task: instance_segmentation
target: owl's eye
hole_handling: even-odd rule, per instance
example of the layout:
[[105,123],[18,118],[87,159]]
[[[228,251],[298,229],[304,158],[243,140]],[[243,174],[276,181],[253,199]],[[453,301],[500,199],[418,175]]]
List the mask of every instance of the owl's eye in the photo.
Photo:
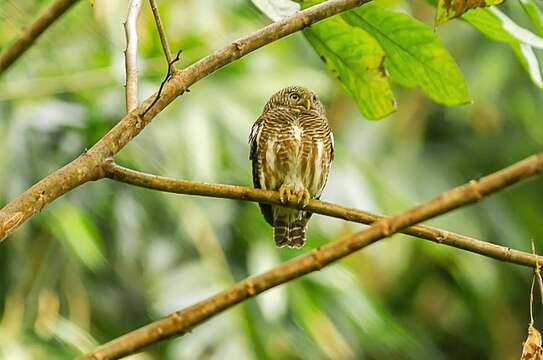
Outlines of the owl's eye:
[[312,99],[314,103],[318,102],[319,99],[317,95],[313,95],[312,98]]
[[297,100],[300,99],[300,95],[296,93],[292,93],[288,96],[293,100]]

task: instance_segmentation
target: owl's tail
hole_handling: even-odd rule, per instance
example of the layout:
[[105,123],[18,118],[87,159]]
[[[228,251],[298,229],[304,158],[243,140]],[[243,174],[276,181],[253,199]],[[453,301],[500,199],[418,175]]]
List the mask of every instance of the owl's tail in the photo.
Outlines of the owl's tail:
[[288,222],[286,218],[277,218],[274,222],[274,238],[275,242],[278,247],[282,247],[286,245],[291,248],[300,248],[304,246],[306,239],[305,235],[307,220],[302,218],[303,219],[297,219],[292,222]]

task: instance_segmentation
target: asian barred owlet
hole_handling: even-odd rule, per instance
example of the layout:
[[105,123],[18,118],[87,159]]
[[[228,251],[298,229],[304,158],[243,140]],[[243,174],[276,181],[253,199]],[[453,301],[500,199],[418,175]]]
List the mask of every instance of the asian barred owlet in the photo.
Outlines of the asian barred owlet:
[[[306,206],[311,198],[319,198],[325,186],[333,157],[334,146],[333,135],[328,125],[324,106],[313,92],[301,86],[291,86],[281,90],[273,95],[266,104],[261,115],[253,125],[249,139],[250,147],[250,154],[249,158],[252,162],[253,183],[256,188],[279,191],[281,201],[285,203],[295,200],[302,208]],[[286,245],[293,248],[299,248],[304,245],[306,224],[313,213],[307,211],[264,204],[259,204],[266,221],[274,227],[274,239],[277,246],[282,247]]]

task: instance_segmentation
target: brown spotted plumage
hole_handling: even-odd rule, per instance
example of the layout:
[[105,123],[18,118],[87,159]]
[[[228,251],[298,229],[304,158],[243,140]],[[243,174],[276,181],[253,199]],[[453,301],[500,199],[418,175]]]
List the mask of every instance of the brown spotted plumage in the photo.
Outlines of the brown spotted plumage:
[[[304,208],[311,198],[319,198],[325,186],[333,156],[333,135],[329,127],[323,105],[312,91],[300,86],[291,86],[281,90],[272,96],[265,106],[263,112],[254,124],[249,138],[250,148],[250,158],[252,162],[253,184],[257,188],[279,191],[281,200],[285,203],[294,199]],[[259,205],[266,220],[274,229],[274,239],[277,246],[302,247],[305,242],[305,231],[307,223],[313,213],[307,211],[263,204]]]

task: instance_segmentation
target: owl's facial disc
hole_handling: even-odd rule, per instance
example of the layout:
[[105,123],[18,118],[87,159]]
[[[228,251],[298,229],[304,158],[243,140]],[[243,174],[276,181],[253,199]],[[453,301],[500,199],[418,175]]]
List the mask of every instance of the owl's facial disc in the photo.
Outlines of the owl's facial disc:
[[310,90],[301,86],[290,86],[279,91],[272,96],[264,108],[264,112],[269,110],[275,106],[285,107],[300,112],[310,112],[315,111],[320,112],[324,112],[323,107],[317,95]]

